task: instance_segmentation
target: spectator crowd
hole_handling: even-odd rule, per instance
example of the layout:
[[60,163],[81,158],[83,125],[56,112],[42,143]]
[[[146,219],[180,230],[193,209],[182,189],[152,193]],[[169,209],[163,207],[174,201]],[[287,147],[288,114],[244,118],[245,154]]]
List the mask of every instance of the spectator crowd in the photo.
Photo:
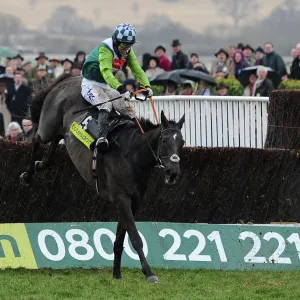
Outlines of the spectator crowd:
[[[253,67],[253,71],[247,79],[247,83],[243,82],[245,96],[268,96],[273,89],[277,88],[278,82],[274,82],[269,75],[271,71],[281,80],[293,79],[300,80],[300,43],[290,51],[294,60],[288,73],[285,63],[281,55],[275,51],[272,43],[266,42],[263,46],[259,46],[254,49],[248,44],[229,45],[226,49],[221,47],[215,54],[216,59],[209,70],[205,64],[199,60],[198,54],[192,53],[188,56],[184,51],[183,46],[179,40],[175,38],[170,45],[172,52],[171,56],[167,55],[167,50],[164,46],[160,45],[153,49],[153,53],[145,53],[142,57],[141,65],[150,81],[166,72],[184,69],[198,71],[209,75],[218,82],[224,78],[232,78],[240,81],[244,68]],[[4,63],[0,68],[0,105],[5,105],[10,113],[11,121],[5,133],[4,129],[3,116],[0,112],[0,136],[12,141],[30,141],[32,136],[32,124],[28,112],[28,104],[35,92],[45,87],[63,73],[71,73],[75,75],[81,75],[82,66],[86,58],[86,53],[82,51],[77,52],[73,61],[67,58],[61,60],[56,57],[48,57],[45,53],[41,53],[35,58],[36,64],[25,60],[19,53],[16,57],[6,58]],[[205,80],[200,80],[200,85],[190,80],[185,80],[179,83],[171,80],[164,85],[161,95],[203,95],[208,96],[214,94],[222,96],[230,96],[228,84],[221,82],[215,86]],[[116,74],[117,79],[131,92],[139,88],[139,84],[133,76],[129,68],[126,68]]]

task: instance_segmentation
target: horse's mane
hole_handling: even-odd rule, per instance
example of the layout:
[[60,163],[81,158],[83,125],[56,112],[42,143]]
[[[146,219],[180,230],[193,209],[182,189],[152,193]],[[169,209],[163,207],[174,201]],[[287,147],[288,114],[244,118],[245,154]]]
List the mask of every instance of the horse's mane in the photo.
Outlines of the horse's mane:
[[[161,126],[161,124],[154,124],[148,119],[142,118],[139,120],[142,127],[145,132],[147,132],[153,129],[155,129]],[[176,121],[172,120],[167,121],[171,124],[175,125],[176,123]]]

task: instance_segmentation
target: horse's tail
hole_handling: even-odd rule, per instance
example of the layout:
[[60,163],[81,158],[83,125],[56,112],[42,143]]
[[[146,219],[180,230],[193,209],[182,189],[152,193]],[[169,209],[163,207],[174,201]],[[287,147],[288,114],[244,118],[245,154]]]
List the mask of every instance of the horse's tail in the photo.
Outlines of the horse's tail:
[[34,124],[38,124],[39,122],[40,117],[44,101],[49,92],[53,89],[52,88],[64,80],[74,75],[67,73],[64,74],[60,75],[55,81],[46,88],[40,91],[33,97],[30,110],[31,111],[31,115],[32,121]]

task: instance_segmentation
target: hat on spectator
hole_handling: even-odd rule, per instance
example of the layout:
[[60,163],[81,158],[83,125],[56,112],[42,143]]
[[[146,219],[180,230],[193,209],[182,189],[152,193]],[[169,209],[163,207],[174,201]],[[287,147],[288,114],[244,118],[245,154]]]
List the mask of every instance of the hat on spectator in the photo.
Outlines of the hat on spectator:
[[190,58],[194,56],[198,58],[198,55],[195,53],[191,53]]
[[67,58],[61,61],[62,66],[64,63],[65,62],[70,62],[73,66],[73,61],[71,61],[71,60]]
[[248,44],[246,44],[242,49],[242,50],[249,49],[253,52],[254,52],[254,49]]
[[223,82],[219,83],[217,86],[217,90],[223,89],[224,88],[229,89],[228,85],[227,85]]
[[38,57],[35,58],[35,60],[40,60],[38,59],[43,58],[48,59],[48,58],[45,54],[44,52],[40,52]]
[[215,53],[216,58],[220,53],[224,53],[228,59],[229,55],[228,53],[224,48],[220,48],[222,49],[219,49],[219,51]]
[[51,57],[49,60],[49,62],[56,61],[56,62],[60,62],[61,61],[57,58],[59,57]]
[[42,70],[47,71],[47,67],[42,65],[39,65],[36,70],[37,71],[38,71]]
[[242,43],[238,43],[236,48],[239,49],[243,49],[244,48],[244,44]]
[[183,44],[181,44],[179,39],[174,39],[172,42],[171,47],[176,47],[181,45]]
[[12,58],[15,59],[20,58],[23,62],[24,60],[24,58],[19,54],[18,54],[14,57]]
[[166,48],[161,45],[160,45],[156,47],[154,53],[159,50],[164,50],[162,51],[166,52]]
[[192,88],[193,90],[193,86],[191,82],[185,82],[183,85],[183,89],[188,88]]
[[72,69],[77,69],[82,70],[82,64],[80,63],[72,63]]
[[258,48],[254,51],[256,52],[260,52],[264,54],[264,52],[263,48],[259,46],[260,47],[256,47]]

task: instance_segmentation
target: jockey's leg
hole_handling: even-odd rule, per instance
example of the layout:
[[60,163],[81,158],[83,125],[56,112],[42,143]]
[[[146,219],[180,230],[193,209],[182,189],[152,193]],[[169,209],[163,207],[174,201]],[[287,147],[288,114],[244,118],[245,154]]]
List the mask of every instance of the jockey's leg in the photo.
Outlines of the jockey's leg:
[[[106,84],[102,84],[92,81],[83,78],[82,85],[82,95],[86,101],[94,105],[99,104],[108,100],[108,99],[112,99],[111,93],[107,92]],[[112,103],[107,103],[97,107],[99,110],[98,123],[99,135],[96,144],[98,151],[103,152],[107,150],[109,146],[108,140],[107,139],[107,135],[109,130],[109,126],[108,117],[112,109]]]

